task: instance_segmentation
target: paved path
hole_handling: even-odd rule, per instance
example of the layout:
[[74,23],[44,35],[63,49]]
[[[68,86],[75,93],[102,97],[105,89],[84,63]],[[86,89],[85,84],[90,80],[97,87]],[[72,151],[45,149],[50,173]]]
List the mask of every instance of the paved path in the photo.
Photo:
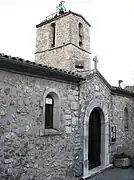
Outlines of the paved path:
[[102,173],[91,178],[88,179],[90,180],[134,180],[134,169],[128,168],[130,169],[122,169],[118,168],[115,168],[107,170]]

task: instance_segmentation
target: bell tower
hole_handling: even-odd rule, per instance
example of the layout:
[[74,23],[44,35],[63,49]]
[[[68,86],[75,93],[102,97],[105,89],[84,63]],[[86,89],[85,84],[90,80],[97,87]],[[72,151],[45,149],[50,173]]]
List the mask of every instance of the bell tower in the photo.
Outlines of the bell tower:
[[56,13],[53,14],[49,16],[43,21],[37,25],[36,26],[37,28],[36,41],[35,62],[45,65],[68,71],[81,72],[90,70],[90,28],[91,26],[83,16],[74,12],[70,11],[66,11],[66,9],[63,4],[64,2],[65,1],[61,1],[59,5],[57,7]]

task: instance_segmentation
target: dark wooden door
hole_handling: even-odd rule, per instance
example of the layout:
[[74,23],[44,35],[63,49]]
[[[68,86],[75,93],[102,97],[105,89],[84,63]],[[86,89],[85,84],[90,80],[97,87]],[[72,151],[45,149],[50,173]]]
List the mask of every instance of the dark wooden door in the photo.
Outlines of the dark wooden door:
[[90,116],[89,123],[89,151],[88,155],[89,165],[89,169],[95,168],[96,167],[100,165],[100,155],[101,139],[101,123],[100,114],[97,108],[95,108],[92,112]]

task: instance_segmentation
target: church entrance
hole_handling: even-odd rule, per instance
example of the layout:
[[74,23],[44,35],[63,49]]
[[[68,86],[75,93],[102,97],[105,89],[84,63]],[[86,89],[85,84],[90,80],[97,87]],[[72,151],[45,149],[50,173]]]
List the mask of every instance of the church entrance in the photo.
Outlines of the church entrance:
[[88,158],[89,166],[89,170],[94,168],[100,165],[101,163],[101,159],[100,155],[101,151],[101,121],[100,108],[94,108],[91,113],[89,120],[89,134],[88,151]]
[[94,174],[111,166],[109,158],[109,133],[109,114],[107,106],[103,103],[103,99],[100,104],[97,99],[96,101],[94,101],[88,105],[85,113],[84,124],[84,142],[83,161],[83,177],[85,178],[89,177]]

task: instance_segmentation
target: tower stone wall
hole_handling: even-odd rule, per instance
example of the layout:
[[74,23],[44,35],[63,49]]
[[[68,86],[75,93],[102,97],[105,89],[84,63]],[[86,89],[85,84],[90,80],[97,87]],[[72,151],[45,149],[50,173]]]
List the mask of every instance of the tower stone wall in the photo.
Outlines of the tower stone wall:
[[[35,62],[40,63],[44,65],[50,66],[61,69],[69,71],[81,71],[90,70],[90,35],[89,31],[90,29],[90,25],[80,16],[74,14],[70,12],[71,13],[60,15],[59,17],[55,18],[51,21],[47,22],[43,24],[37,28],[36,48],[35,57]],[[55,22],[55,46],[51,48],[51,24]],[[83,24],[82,25],[82,43],[80,46],[79,41],[80,36],[79,27],[79,23]],[[82,62],[83,67],[79,69],[80,68],[76,68],[76,63],[81,64]]]

